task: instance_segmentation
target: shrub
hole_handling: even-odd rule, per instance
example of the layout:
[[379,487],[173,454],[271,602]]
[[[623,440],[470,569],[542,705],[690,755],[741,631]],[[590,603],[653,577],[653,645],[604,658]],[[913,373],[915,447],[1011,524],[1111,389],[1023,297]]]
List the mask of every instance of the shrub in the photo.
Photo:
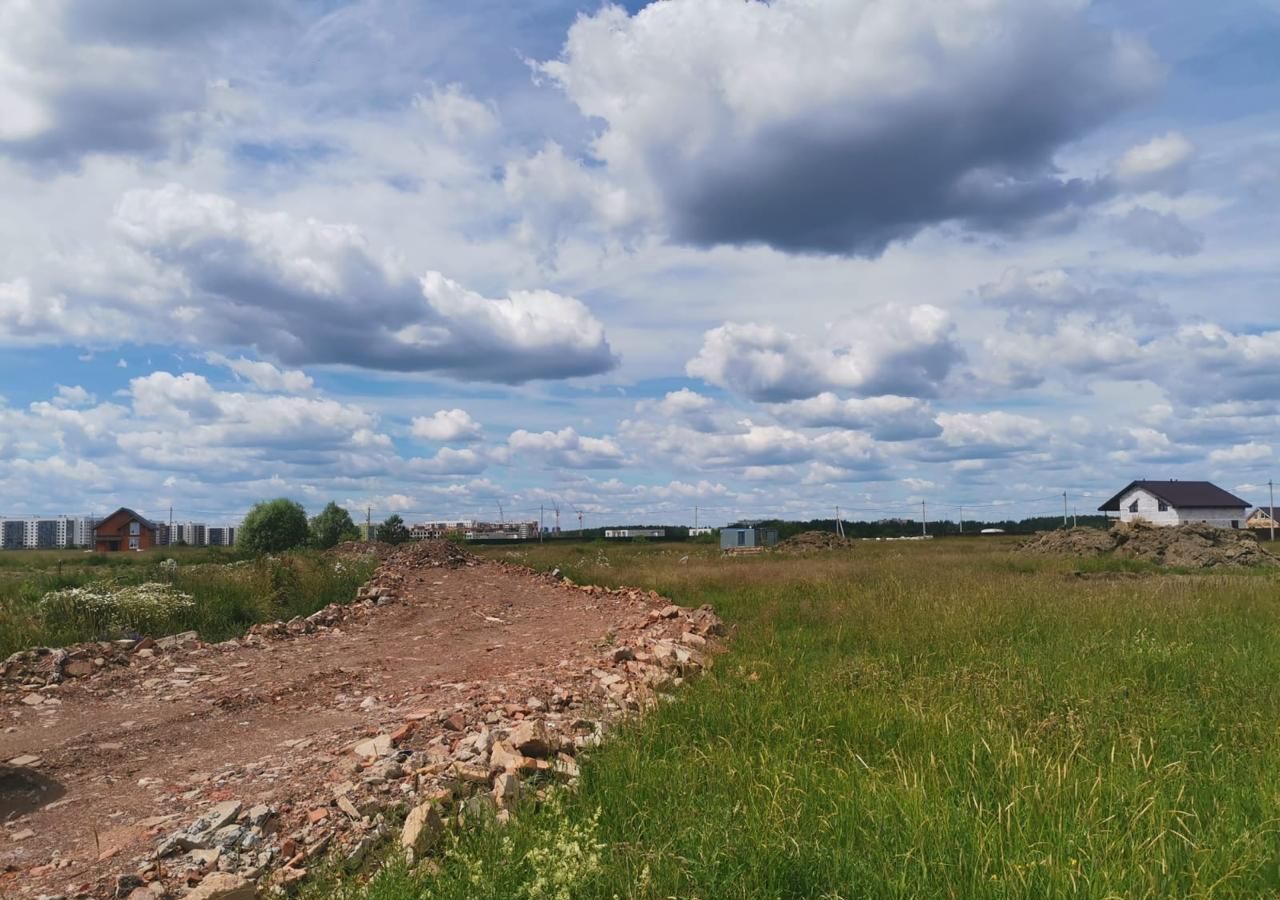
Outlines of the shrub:
[[284,497],[256,504],[247,515],[241,527],[237,540],[240,549],[251,554],[278,553],[304,546],[310,535],[309,525],[303,506]]

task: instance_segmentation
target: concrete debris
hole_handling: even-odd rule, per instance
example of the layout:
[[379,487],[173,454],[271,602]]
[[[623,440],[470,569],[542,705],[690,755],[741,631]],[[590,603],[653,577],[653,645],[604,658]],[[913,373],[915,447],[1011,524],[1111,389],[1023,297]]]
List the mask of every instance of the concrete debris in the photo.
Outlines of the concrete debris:
[[435,804],[431,802],[427,802],[413,808],[406,818],[401,835],[400,843],[406,855],[407,863],[412,864],[421,859],[437,846],[443,834],[443,822]]
[[257,891],[254,884],[242,876],[228,873],[215,873],[208,876],[194,889],[185,895],[186,900],[253,900]]

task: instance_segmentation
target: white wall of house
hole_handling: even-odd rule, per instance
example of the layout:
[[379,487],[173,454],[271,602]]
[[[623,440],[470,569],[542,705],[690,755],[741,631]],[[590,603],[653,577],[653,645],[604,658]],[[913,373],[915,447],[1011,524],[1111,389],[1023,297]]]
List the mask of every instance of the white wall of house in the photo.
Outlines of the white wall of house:
[[[1188,522],[1204,522],[1225,528],[1236,527],[1243,527],[1246,519],[1246,507],[1179,509],[1168,503],[1161,509],[1162,501],[1144,489],[1134,488],[1120,499],[1120,520],[1126,522],[1139,518],[1156,525],[1170,526]],[[1137,512],[1131,509],[1136,500]]]

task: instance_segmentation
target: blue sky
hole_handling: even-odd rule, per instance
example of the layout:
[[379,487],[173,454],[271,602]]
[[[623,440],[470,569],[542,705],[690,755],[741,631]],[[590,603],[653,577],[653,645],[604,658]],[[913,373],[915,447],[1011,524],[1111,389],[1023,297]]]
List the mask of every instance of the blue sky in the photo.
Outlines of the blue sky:
[[173,0],[0,0],[0,411],[0,513],[91,512],[126,504],[149,513],[234,522],[253,501],[284,494],[316,510],[329,500],[413,519],[522,515],[557,504],[592,523],[727,521],[741,516],[912,515],[924,500],[938,516],[1012,517],[1094,507],[1132,477],[1208,478],[1262,504],[1280,436],[1280,275],[1275,258],[1280,177],[1280,3],[1050,0],[677,0],[628,4],[294,0]]

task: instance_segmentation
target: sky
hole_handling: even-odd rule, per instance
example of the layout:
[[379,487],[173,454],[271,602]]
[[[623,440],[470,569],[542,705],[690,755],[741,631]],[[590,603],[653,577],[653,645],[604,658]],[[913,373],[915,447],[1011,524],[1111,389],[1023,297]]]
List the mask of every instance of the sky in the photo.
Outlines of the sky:
[[1134,478],[1209,479],[1262,506],[1280,445],[1280,2],[1268,0],[664,0],[629,3],[365,0],[0,0],[0,514],[102,514],[124,504],[154,517],[234,522],[259,500],[291,496],[314,513],[330,499],[376,519],[556,519],[566,528],[631,523],[720,524],[741,518],[906,517],[1006,519],[1092,509]]

